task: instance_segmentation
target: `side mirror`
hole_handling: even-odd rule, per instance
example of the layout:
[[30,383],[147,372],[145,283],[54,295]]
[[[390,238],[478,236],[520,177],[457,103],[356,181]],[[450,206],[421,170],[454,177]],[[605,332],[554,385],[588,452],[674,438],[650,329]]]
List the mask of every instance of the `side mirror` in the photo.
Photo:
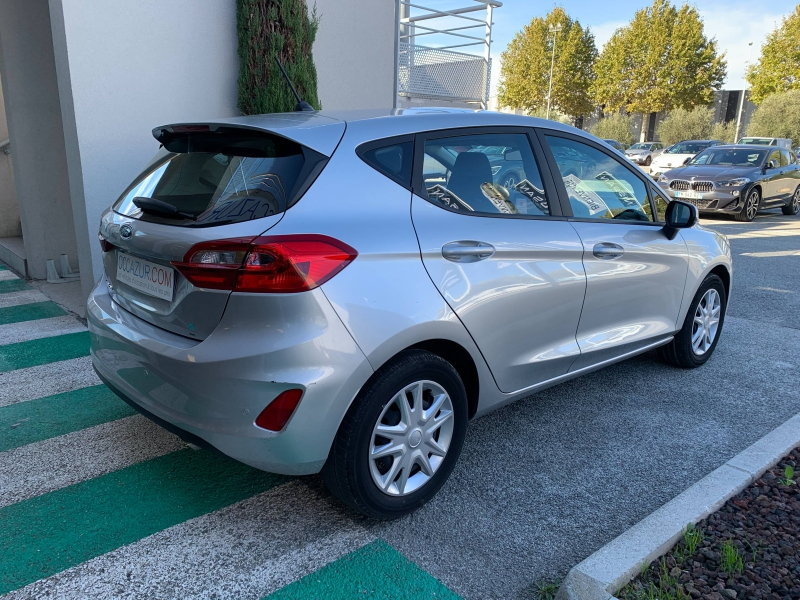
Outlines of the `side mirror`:
[[683,162],[682,164],[685,165],[689,163],[692,159],[694,157],[687,157]]
[[668,239],[673,240],[680,229],[693,227],[699,220],[698,208],[691,204],[678,200],[674,200],[668,203],[665,214],[665,219],[666,223],[663,230]]
[[766,169],[774,169],[778,166],[775,160],[771,160],[767,162]]

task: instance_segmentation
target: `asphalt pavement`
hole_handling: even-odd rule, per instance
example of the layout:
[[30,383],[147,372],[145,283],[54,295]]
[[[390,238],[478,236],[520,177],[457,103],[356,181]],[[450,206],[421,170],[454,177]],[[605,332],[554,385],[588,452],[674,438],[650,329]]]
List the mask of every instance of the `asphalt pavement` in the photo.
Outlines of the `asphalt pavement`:
[[734,258],[733,292],[721,340],[712,359],[699,370],[685,371],[662,365],[652,352],[526,398],[471,423],[461,459],[447,484],[431,503],[413,515],[391,523],[374,523],[353,514],[332,499],[316,476],[296,479],[276,477],[247,469],[204,451],[193,451],[119,402],[94,378],[87,356],[88,340],[82,324],[48,304],[45,297],[0,273],[0,333],[0,533],[0,593],[12,598],[148,597],[153,598],[348,598],[533,598],[536,583],[562,578],[571,567],[800,410],[800,298],[800,218],[763,212],[749,225],[726,219],[702,222],[730,237]]

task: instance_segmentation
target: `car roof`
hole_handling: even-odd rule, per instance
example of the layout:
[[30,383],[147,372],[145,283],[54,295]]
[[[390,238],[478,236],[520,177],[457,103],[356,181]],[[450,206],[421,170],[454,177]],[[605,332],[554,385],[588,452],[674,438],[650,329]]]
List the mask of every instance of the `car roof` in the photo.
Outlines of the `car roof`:
[[785,148],[781,148],[774,146],[759,144],[722,144],[714,147],[716,149],[751,149],[774,150],[788,150]]
[[430,107],[386,109],[363,109],[332,111],[295,112],[231,117],[172,124],[160,126],[152,131],[157,138],[164,129],[205,125],[224,125],[268,131],[293,140],[324,154],[331,155],[341,139],[346,128],[358,133],[362,139],[377,139],[398,135],[466,127],[499,126],[540,127],[576,133],[594,139],[598,138],[578,129],[555,121],[520,115],[482,110]]

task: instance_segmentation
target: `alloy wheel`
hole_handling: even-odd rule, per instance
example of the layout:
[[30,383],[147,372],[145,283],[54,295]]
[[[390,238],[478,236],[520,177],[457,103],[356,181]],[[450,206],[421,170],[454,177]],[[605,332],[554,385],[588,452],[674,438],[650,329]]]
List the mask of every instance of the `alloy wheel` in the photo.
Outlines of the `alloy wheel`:
[[721,304],[720,297],[717,291],[713,288],[706,291],[699,303],[695,313],[691,340],[693,352],[698,356],[704,355],[711,347],[717,335],[721,313]]
[[452,400],[443,387],[436,382],[425,380],[407,385],[395,395],[384,408],[373,430],[369,447],[369,467],[374,482],[382,492],[394,496],[405,496],[417,490],[430,481],[443,462],[452,441],[454,428],[454,412]]
[[754,219],[758,211],[759,196],[757,191],[753,190],[749,195],[747,199],[745,208],[748,221]]
[[798,187],[794,194],[793,199],[792,201],[795,214],[799,212],[800,212],[800,187]]
[[503,187],[510,190],[512,188],[517,184],[516,180],[514,176],[515,175],[509,175],[505,180],[503,184]]

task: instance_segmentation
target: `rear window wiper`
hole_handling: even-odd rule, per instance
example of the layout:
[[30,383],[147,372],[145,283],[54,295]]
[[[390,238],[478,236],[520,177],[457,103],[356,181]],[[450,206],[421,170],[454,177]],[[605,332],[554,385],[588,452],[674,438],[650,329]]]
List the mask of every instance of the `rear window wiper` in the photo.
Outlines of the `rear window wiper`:
[[178,210],[175,206],[157,199],[138,196],[131,201],[136,207],[146,213],[170,217],[181,217],[189,219],[193,221],[197,218],[195,215]]

